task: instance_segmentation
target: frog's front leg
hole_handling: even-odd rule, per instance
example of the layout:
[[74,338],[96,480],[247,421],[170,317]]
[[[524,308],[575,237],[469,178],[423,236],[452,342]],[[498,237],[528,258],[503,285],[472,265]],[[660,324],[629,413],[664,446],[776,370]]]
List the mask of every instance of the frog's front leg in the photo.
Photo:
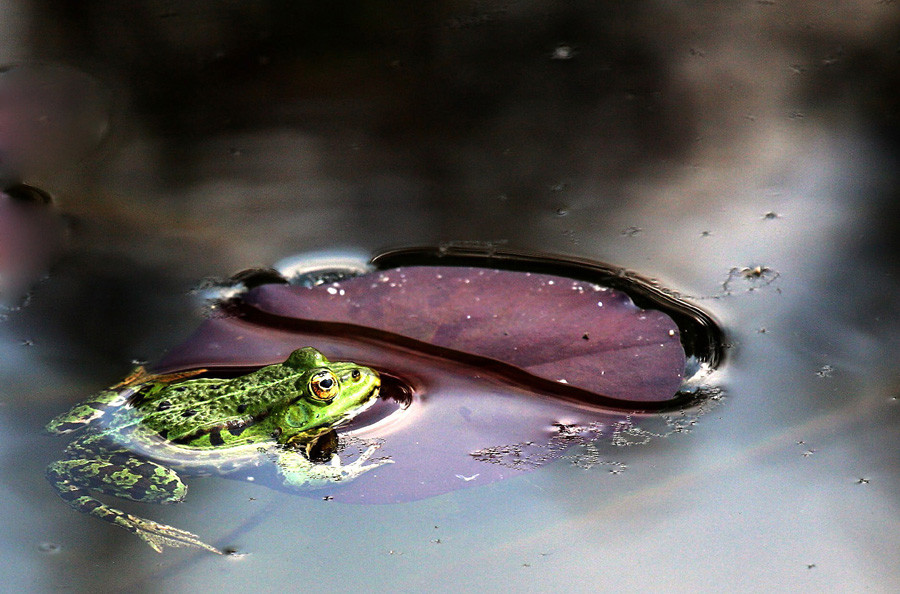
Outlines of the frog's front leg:
[[100,454],[94,458],[76,458],[58,461],[48,467],[46,473],[48,480],[56,489],[59,495],[73,508],[125,529],[137,535],[156,551],[161,553],[163,546],[181,547],[192,546],[220,554],[218,550],[203,542],[192,533],[126,513],[103,503],[88,493],[93,491],[136,501],[165,504],[179,502],[185,497],[187,488],[174,470],[135,456],[125,450]]
[[324,487],[336,482],[352,480],[362,474],[385,464],[394,463],[389,459],[381,459],[365,464],[378,448],[373,444],[352,463],[343,465],[338,455],[333,454],[329,463],[317,464],[312,462],[300,452],[293,450],[282,450],[277,457],[276,464],[285,484],[299,488],[312,489]]

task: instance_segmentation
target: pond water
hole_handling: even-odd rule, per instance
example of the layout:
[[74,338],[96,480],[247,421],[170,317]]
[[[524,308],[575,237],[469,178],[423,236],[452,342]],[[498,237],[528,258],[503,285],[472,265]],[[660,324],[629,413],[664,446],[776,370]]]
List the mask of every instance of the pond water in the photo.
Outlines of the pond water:
[[[208,3],[184,13],[118,3],[61,15],[39,1],[0,7],[0,62],[18,67],[0,76],[1,179],[47,191],[66,228],[65,245],[15,273],[36,281],[26,300],[4,283],[0,334],[0,441],[4,590],[169,591],[266,588],[425,591],[759,591],[895,591],[900,577],[893,553],[900,548],[900,396],[897,252],[899,14],[894,3],[836,4],[833,12],[766,2],[714,7],[556,5],[549,3],[439,3],[417,10],[358,1],[340,9]],[[502,247],[608,262],[654,279],[714,316],[727,334],[727,362],[708,378],[726,397],[674,431],[659,417],[654,438],[597,442],[589,465],[568,456],[514,477],[403,503],[370,505],[307,497],[213,476],[190,479],[188,499],[175,506],[122,505],[127,509],[191,531],[240,554],[225,556],[179,549],[157,554],[131,535],[70,510],[43,478],[67,442],[41,433],[46,421],[86,395],[120,380],[137,361],[157,361],[194,331],[205,317],[204,282],[315,251],[369,257],[386,249],[419,245]],[[18,100],[23,71],[33,94]]]

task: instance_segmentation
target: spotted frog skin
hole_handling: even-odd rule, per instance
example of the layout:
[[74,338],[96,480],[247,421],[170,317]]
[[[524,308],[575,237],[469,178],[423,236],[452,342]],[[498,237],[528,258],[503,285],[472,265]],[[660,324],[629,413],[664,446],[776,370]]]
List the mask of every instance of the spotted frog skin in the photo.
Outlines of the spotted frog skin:
[[178,473],[185,470],[195,474],[227,474],[272,458],[285,485],[300,488],[315,488],[356,477],[391,460],[376,460],[366,463],[375,451],[373,445],[354,462],[343,466],[335,453],[326,463],[317,463],[313,450],[324,441],[335,438],[333,429],[376,401],[381,379],[374,370],[348,362],[330,362],[312,347],[295,350],[284,363],[266,366],[252,373],[232,379],[184,378],[194,374],[150,375],[139,369],[123,382],[92,397],[52,420],[46,427],[51,434],[80,433],[65,450],[65,458],[48,466],[47,478],[71,507],[133,532],[160,553],[164,546],[201,548],[219,554],[219,550],[201,541],[195,534],[117,510],[92,497],[91,491],[135,501],[166,504],[183,501],[187,490]]

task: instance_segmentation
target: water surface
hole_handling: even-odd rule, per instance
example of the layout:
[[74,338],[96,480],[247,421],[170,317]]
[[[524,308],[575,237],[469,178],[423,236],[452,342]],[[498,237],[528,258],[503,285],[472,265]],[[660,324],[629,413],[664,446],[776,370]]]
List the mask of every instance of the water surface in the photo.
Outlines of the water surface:
[[[530,591],[698,590],[891,591],[900,578],[889,554],[900,546],[898,444],[897,194],[897,12],[890,3],[836,6],[835,12],[765,1],[730,7],[487,5],[474,8],[440,4],[417,11],[358,3],[342,8],[283,9],[270,4],[160,14],[128,7],[58,15],[39,2],[24,2],[20,12],[2,8],[4,62],[50,61],[76,67],[109,89],[110,128],[90,157],[80,152],[58,169],[30,159],[25,181],[50,193],[71,227],[70,244],[27,304],[0,323],[0,353],[4,574],[8,588],[22,590],[225,590],[293,586],[339,590]],[[516,477],[401,504],[361,505],[296,496],[253,484],[210,477],[193,480],[185,503],[170,507],[128,506],[247,554],[229,559],[175,550],[160,556],[129,535],[71,511],[43,480],[43,469],[66,444],[39,432],[46,420],[88,393],[119,380],[136,360],[155,360],[190,334],[204,316],[199,282],[313,250],[350,248],[369,255],[394,246],[473,242],[609,262],[654,279],[714,314],[730,337],[727,364],[714,377],[729,396],[698,419],[660,418],[653,437],[599,443],[589,465],[566,458]]]

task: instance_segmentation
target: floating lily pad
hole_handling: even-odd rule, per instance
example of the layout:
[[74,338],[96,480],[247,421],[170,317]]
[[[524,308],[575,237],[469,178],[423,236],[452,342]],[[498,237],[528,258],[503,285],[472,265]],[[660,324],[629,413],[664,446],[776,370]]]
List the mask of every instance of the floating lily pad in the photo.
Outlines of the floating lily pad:
[[[681,404],[687,359],[678,322],[662,310],[637,307],[627,293],[575,277],[473,266],[420,265],[392,267],[334,281],[332,271],[322,277],[330,280],[309,286],[263,283],[231,300],[225,309],[231,314],[207,320],[187,342],[170,352],[157,368],[160,372],[189,368],[241,368],[281,361],[296,347],[313,345],[333,360],[350,360],[378,368],[386,379],[384,402],[357,419],[340,433],[345,457],[373,442],[381,444],[379,452],[396,462],[328,493],[337,499],[365,502],[387,502],[414,499],[509,477],[558,457],[568,446],[611,436],[634,414]],[[409,388],[398,397],[397,384]]]
[[264,285],[243,296],[243,302],[259,311],[283,317],[351,324],[371,328],[452,350],[495,360],[528,372],[540,378],[574,386],[613,399],[636,403],[671,400],[679,390],[685,367],[685,356],[674,321],[663,312],[641,310],[624,293],[594,284],[550,275],[466,267],[421,266],[392,269],[308,288],[280,285]]
[[0,192],[0,309],[13,307],[20,302],[31,286],[41,275],[45,274],[53,258],[61,248],[64,232],[64,227],[58,216],[45,202],[45,194],[29,186],[17,185],[4,192]]

